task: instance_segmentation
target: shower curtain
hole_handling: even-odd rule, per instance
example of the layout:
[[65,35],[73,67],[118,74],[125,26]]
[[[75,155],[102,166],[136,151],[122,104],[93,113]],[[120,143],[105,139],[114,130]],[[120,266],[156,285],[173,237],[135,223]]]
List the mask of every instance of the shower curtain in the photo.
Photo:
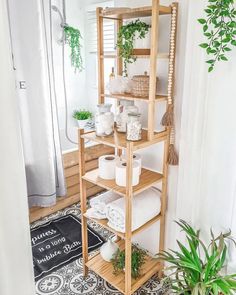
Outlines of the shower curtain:
[[49,11],[45,14],[43,1],[12,0],[8,0],[9,12],[9,17],[12,39],[13,62],[16,75],[16,85],[19,102],[19,108],[21,120],[21,125],[27,182],[29,207],[38,206],[45,207],[55,205],[57,196],[65,196],[66,192],[58,126],[57,109],[53,80],[52,64],[48,42],[50,42],[50,31],[47,26]]

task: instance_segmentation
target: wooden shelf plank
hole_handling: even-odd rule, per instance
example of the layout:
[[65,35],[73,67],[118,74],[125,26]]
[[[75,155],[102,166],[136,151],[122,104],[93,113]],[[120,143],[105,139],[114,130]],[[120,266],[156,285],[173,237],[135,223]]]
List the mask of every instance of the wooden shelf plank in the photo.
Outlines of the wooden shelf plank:
[[[117,99],[122,99],[134,101],[144,101],[148,103],[149,103],[149,97],[140,97],[134,96],[130,94],[102,94],[103,97],[105,97]],[[156,102],[166,101],[167,99],[167,95],[156,95]]]
[[[115,230],[108,225],[108,220],[106,219],[101,219],[103,220],[88,217],[85,212],[85,217],[90,220],[96,223],[105,228],[116,235],[123,239],[125,239],[125,233],[120,232]],[[159,220],[160,220],[161,216],[160,214],[157,216],[156,216],[143,225],[137,229],[133,231],[132,232],[132,236],[134,236],[150,226]]]
[[[115,275],[113,273],[113,268],[112,263],[107,262],[103,260],[100,254],[99,254],[90,258],[88,262],[87,261],[86,266],[97,274],[102,278],[108,282],[122,293],[125,293],[125,277],[124,273],[119,273],[121,274]],[[158,259],[152,258],[148,256],[143,266],[142,267],[141,276],[137,279],[132,279],[132,293],[133,293],[139,288],[151,277],[159,271],[161,267],[161,265]],[[125,249],[124,248],[124,241],[119,241],[118,244],[121,250]]]
[[[149,58],[150,56],[150,49],[137,49],[139,48],[135,49],[134,48],[132,56],[139,58]],[[111,53],[106,53],[102,55],[100,55],[100,58],[104,59],[105,58],[118,58],[119,56],[114,52],[109,52]],[[169,57],[169,53],[168,53],[162,52],[164,53],[158,53],[157,56],[158,59],[168,59]]]
[[[108,190],[111,190],[122,196],[126,196],[126,187],[122,187],[117,185],[115,181],[116,180],[107,180],[103,179],[98,176],[98,169],[96,169],[86,173],[83,177],[83,179],[90,182],[95,184]],[[140,181],[138,185],[134,186],[133,187],[133,193],[134,195],[140,193],[148,188],[149,188],[154,184],[161,181],[162,179],[162,174],[149,170],[142,168],[142,171],[140,177]]]
[[[143,6],[145,7],[131,8],[116,8],[107,10],[105,9],[101,12],[100,16],[107,18],[116,19],[127,19],[143,17],[150,17],[152,14],[152,7],[150,6]],[[159,14],[162,15],[167,15],[171,14],[171,8],[170,6],[166,6],[160,5],[159,10]]]
[[[108,146],[109,146],[122,149],[126,149],[127,145],[126,134],[122,133],[120,133],[115,130],[114,134],[110,136],[104,137],[102,137],[96,136],[95,132],[85,133],[85,134],[81,136],[85,139],[104,144]],[[142,130],[142,139],[139,141],[133,143],[134,151],[140,149],[144,148],[159,142],[166,140],[168,136],[168,131],[155,132],[154,139],[150,141],[148,140],[147,136],[147,132],[146,130]]]

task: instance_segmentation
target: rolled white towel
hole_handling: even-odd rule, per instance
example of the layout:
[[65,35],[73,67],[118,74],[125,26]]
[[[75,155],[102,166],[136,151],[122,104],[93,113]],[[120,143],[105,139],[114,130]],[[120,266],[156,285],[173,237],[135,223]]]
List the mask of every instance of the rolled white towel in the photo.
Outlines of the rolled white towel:
[[90,208],[86,211],[85,216],[88,218],[93,218],[101,220],[102,219],[106,219],[106,214],[102,214],[97,211],[93,208]]
[[[160,213],[161,207],[160,193],[156,189],[151,188],[133,197],[132,204],[132,231],[137,229]],[[108,225],[112,228],[120,232],[125,233],[125,198],[121,198],[114,201],[107,205],[106,216],[108,220]]]
[[108,191],[98,196],[91,199],[90,201],[90,205],[94,210],[103,215],[103,213],[105,217],[103,218],[106,218],[105,213],[106,215],[106,208],[107,204],[116,200],[120,198],[121,198],[121,196],[111,191]]

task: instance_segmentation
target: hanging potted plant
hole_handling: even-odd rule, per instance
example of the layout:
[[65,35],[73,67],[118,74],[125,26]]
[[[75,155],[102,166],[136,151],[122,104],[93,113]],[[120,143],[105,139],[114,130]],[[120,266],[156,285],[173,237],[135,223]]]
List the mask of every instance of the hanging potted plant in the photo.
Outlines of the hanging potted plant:
[[65,39],[65,43],[69,45],[70,47],[71,53],[70,58],[71,56],[71,66],[75,68],[75,72],[78,70],[80,73],[83,69],[83,65],[82,54],[81,52],[82,48],[81,41],[82,37],[79,29],[74,28],[70,26],[66,26],[64,27]]
[[124,60],[124,73],[126,77],[128,75],[127,71],[127,67],[129,63],[132,63],[136,61],[136,57],[134,55],[133,57],[133,52],[135,39],[144,39],[146,35],[147,35],[149,31],[150,25],[137,19],[137,20],[131,22],[125,25],[121,26],[121,27],[118,33],[117,43],[116,45],[120,50],[120,55]]
[[235,0],[209,0],[209,4],[205,10],[207,17],[198,19],[198,22],[202,25],[203,29],[203,33],[207,40],[206,42],[200,44],[201,48],[205,49],[210,58],[206,61],[209,65],[208,72],[212,72],[217,62],[222,61],[228,61],[227,53],[232,50],[232,47],[236,46],[236,17]]
[[236,274],[226,275],[222,274],[222,270],[225,266],[225,262],[228,249],[226,241],[229,240],[236,242],[230,237],[231,233],[222,233],[218,236],[216,238],[211,230],[211,240],[210,245],[206,245],[200,238],[200,230],[197,231],[184,221],[180,220],[177,224],[180,226],[181,230],[185,233],[188,244],[186,248],[181,242],[177,241],[180,251],[164,251],[158,256],[163,260],[170,264],[169,270],[173,273],[166,279],[168,282],[171,290],[174,294],[187,295],[202,295],[235,294],[236,288]]
[[92,117],[92,113],[86,110],[75,110],[73,114],[73,118],[76,119],[77,123],[79,128],[83,129]]

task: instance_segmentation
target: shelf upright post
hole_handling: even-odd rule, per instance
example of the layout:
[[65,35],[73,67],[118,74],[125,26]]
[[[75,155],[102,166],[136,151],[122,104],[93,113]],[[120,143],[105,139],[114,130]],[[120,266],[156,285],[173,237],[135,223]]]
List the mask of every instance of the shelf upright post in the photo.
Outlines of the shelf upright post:
[[[178,3],[173,3],[171,6],[172,10],[171,17],[171,28],[169,56],[169,62],[168,85],[168,98],[172,102],[173,97],[174,95],[175,61],[176,46],[177,28],[178,5]],[[160,225],[160,234],[159,251],[164,251],[165,229],[165,217],[167,206],[167,190],[168,168],[168,156],[170,141],[170,137],[171,127],[167,127],[168,136],[164,143],[163,171],[162,192],[161,214]],[[160,277],[162,274],[160,271],[159,273]],[[162,264],[162,270],[164,265]]]
[[133,168],[133,142],[128,142],[127,145],[127,157],[126,178],[126,187],[125,206],[126,204],[125,213],[125,295],[131,295],[132,293],[131,291],[132,287],[131,282],[132,284],[131,269],[132,245],[132,207],[133,189],[132,185],[133,171],[132,166]]
[[103,23],[103,18],[101,14],[102,12],[102,8],[98,7],[96,10],[97,22],[97,44],[98,72],[98,103],[100,104],[104,103],[104,96],[103,98],[104,90],[104,57],[103,59],[104,53],[104,41]]
[[87,209],[86,206],[87,196],[86,185],[86,181],[82,178],[85,174],[85,149],[84,138],[80,137],[84,134],[84,129],[78,129],[79,149],[79,172],[80,188],[80,192],[81,212],[82,232],[82,247],[83,267],[83,276],[87,276],[88,272],[88,268],[87,268],[86,264],[88,260],[88,241],[87,222],[86,217],[83,215],[85,214]]
[[[118,46],[116,49],[116,73],[118,76],[122,76],[123,72],[123,61],[121,56],[120,58],[120,50]],[[120,29],[123,24],[123,20],[121,19],[117,19],[116,22],[116,42],[117,44],[118,33]],[[117,149],[118,156],[121,156],[122,154],[122,149]],[[118,101],[117,99],[117,105],[121,104],[120,103],[119,99]]]
[[158,43],[159,21],[159,0],[152,0],[152,14],[151,21],[152,25],[151,30],[151,42],[150,63],[150,77],[149,94],[148,115],[148,140],[153,140],[154,135],[155,113],[155,109],[156,87],[156,83],[157,63]]

